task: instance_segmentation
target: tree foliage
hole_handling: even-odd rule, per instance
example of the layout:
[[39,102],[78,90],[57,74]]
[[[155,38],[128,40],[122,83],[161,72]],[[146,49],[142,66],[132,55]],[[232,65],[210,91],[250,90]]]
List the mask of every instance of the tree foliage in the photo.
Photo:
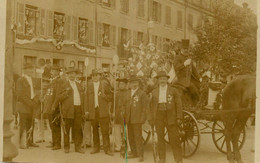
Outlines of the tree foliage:
[[256,17],[249,9],[245,9],[235,6],[231,7],[226,5],[221,4],[216,4],[214,7],[214,16],[212,21],[205,19],[203,26],[199,27],[195,30],[198,40],[193,49],[193,52],[196,60],[202,65],[207,64],[213,73],[218,74],[242,74],[251,72],[255,72],[256,66],[256,52],[257,28]]

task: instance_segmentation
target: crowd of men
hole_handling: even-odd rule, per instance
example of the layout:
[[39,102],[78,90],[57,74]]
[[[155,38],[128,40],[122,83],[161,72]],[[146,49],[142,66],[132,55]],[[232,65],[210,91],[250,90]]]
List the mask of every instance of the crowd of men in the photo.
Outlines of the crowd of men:
[[[128,159],[133,158],[138,158],[139,162],[144,161],[144,151],[142,135],[142,126],[147,120],[152,127],[155,127],[158,141],[158,150],[160,163],[166,162],[166,147],[164,139],[164,130],[167,129],[169,141],[172,148],[175,161],[178,163],[182,163],[182,153],[178,123],[181,123],[182,117],[182,104],[180,91],[168,84],[169,77],[165,71],[158,72],[156,77],[157,83],[149,93],[140,87],[140,80],[137,76],[133,75],[128,79],[119,77],[116,81],[117,88],[115,93],[109,81],[105,76],[101,69],[93,69],[90,77],[84,79],[79,71],[73,67],[69,67],[66,72],[62,74],[59,67],[53,66],[49,68],[49,76],[40,82],[46,86],[41,92],[36,87],[36,81],[33,77],[35,72],[35,66],[26,63],[23,68],[23,76],[18,79],[16,83],[16,88],[17,102],[16,107],[19,114],[20,130],[20,148],[37,147],[33,140],[34,118],[42,114],[44,119],[48,119],[52,135],[52,139],[51,146],[52,150],[58,150],[62,148],[61,138],[63,133],[63,146],[65,154],[70,152],[70,141],[73,140],[75,147],[75,152],[84,153],[86,147],[93,147],[91,154],[99,153],[101,149],[100,137],[102,136],[102,142],[104,153],[110,156],[113,156],[110,143],[110,131],[111,119],[113,120],[114,150],[116,152],[120,151],[124,141],[123,137],[127,136],[131,152],[128,153]],[[196,88],[192,87],[186,75],[187,69],[191,64],[191,60],[187,58],[185,48],[177,61],[176,68],[179,84],[190,88],[196,95]],[[124,127],[127,127],[127,135],[122,134]],[[42,108],[40,112],[36,112],[37,108]],[[24,134],[26,143],[22,143]],[[93,145],[91,140],[93,135]]]

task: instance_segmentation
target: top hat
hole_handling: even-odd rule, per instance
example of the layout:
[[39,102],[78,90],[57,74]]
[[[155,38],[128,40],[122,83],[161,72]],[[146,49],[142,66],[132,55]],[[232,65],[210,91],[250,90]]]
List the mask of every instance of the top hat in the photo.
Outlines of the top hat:
[[182,48],[184,49],[188,49],[189,47],[189,39],[182,39]]
[[168,74],[164,71],[160,71],[160,73],[159,71],[156,77],[157,79],[161,77],[165,77],[169,78],[171,76],[167,75]]
[[32,69],[36,67],[30,63],[26,63],[23,65],[23,69]]
[[129,81],[125,78],[120,78],[115,81],[127,83]]
[[103,73],[101,69],[96,68],[92,70],[92,75],[101,74]]
[[77,69],[73,67],[69,67],[66,72],[67,74],[75,72],[76,73],[78,73],[78,70]]

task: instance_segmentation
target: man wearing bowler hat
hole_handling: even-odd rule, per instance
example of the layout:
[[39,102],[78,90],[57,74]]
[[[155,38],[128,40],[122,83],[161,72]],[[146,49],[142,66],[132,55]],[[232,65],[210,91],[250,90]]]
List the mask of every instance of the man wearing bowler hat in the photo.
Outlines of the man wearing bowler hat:
[[122,127],[124,124],[124,114],[123,105],[123,101],[126,95],[127,90],[127,86],[128,80],[125,78],[119,78],[118,80],[117,78],[118,88],[119,89],[116,93],[115,109],[114,118],[114,125],[115,147],[115,151],[118,152],[120,151],[122,144],[122,137],[121,130],[122,132]]
[[[174,68],[176,72],[177,80],[177,84],[185,88],[187,88],[191,95],[194,102],[198,101],[199,99],[199,87],[200,83],[199,80],[200,78],[195,66],[192,60],[189,55],[189,40],[185,39],[183,39],[182,42],[181,54],[177,55],[174,60]],[[181,91],[181,95],[182,97],[182,93]]]
[[[34,115],[37,108],[40,104],[40,101],[38,97],[37,99],[36,92],[36,81],[32,78],[35,74],[35,67],[28,63],[23,65],[23,76],[18,79],[16,84],[17,98],[17,103],[16,107],[19,114],[20,120],[20,148],[33,147],[38,147],[38,145],[34,144],[33,141],[33,132],[34,126],[33,128],[34,122],[33,115]],[[26,146],[23,146],[21,140],[22,136],[25,132],[26,136]]]
[[99,127],[100,125],[102,135],[103,143],[103,147],[105,154],[112,156],[113,156],[113,154],[110,150],[109,126],[110,120],[109,102],[112,102],[113,98],[113,95],[111,91],[110,85],[109,85],[105,82],[101,80],[102,70],[100,69],[93,69],[92,72],[92,81],[94,82],[88,83],[87,89],[85,110],[85,117],[91,121],[93,132],[93,138],[94,148],[92,152],[91,150],[91,154],[95,154],[100,152],[100,144]]
[[157,76],[159,86],[152,91],[152,97],[148,117],[148,121],[153,128],[155,124],[158,142],[158,151],[160,160],[159,163],[165,163],[166,159],[166,146],[164,138],[165,128],[167,128],[169,141],[173,151],[174,158],[177,163],[182,163],[182,154],[181,145],[178,127],[178,124],[181,123],[182,117],[182,106],[181,99],[176,89],[169,86],[167,82],[169,77],[165,71],[160,71]]
[[59,114],[59,107],[56,101],[57,91],[58,85],[59,87],[60,79],[59,74],[61,70],[57,65],[53,65],[51,68],[51,75],[50,82],[46,90],[44,101],[44,115],[49,121],[49,123],[52,135],[52,145],[47,147],[52,147],[53,150],[56,150],[61,149],[61,130]]
[[147,104],[148,100],[146,93],[139,87],[140,82],[138,77],[134,76],[131,76],[129,82],[130,90],[127,91],[123,106],[125,114],[127,127],[128,127],[128,134],[129,142],[131,150],[131,153],[129,153],[128,158],[135,158],[139,157],[139,162],[143,162],[144,160],[144,153],[142,135],[142,125],[145,123],[146,119]]
[[81,153],[85,153],[84,152],[81,147],[83,134],[82,133],[82,129],[83,107],[83,91],[79,84],[79,83],[76,82],[76,78],[78,70],[73,67],[69,67],[67,71],[67,74],[68,80],[64,81],[58,89],[57,93],[57,102],[60,102],[61,106],[61,113],[64,119],[65,126],[64,137],[64,147],[65,153],[69,153],[70,145],[70,131],[72,127],[72,129],[73,136],[75,147],[75,152]]

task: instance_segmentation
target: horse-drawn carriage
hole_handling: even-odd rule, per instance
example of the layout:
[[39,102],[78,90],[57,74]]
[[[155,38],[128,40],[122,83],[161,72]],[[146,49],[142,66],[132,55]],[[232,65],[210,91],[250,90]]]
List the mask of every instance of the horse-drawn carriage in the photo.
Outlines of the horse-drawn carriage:
[[[201,134],[211,134],[214,144],[219,151],[226,154],[227,153],[226,138],[224,121],[223,117],[230,115],[228,114],[234,114],[243,111],[249,112],[253,111],[246,108],[237,110],[239,109],[234,108],[230,110],[223,110],[222,105],[221,95],[224,87],[222,83],[218,82],[211,82],[206,89],[209,89],[205,92],[209,94],[203,98],[207,97],[207,101],[205,106],[205,99],[201,98],[198,102],[196,106],[192,106],[188,104],[184,104],[183,109],[183,119],[180,125],[181,141],[183,153],[184,158],[190,157],[195,154],[199,147],[201,139]],[[150,128],[147,123],[143,128],[143,136],[145,145],[149,140],[152,134]],[[238,146],[240,150],[245,142],[246,135],[245,126],[243,128],[240,132],[238,142]],[[168,143],[167,131],[165,129],[165,142]],[[182,102],[185,103],[185,101]]]

